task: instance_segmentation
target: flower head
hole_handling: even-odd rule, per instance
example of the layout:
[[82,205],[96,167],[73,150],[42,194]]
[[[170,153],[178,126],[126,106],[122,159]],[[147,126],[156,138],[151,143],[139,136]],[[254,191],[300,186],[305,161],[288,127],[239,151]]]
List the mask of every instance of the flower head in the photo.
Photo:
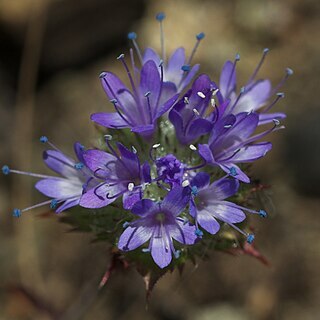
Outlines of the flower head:
[[176,251],[173,244],[173,239],[185,245],[188,244],[194,244],[197,238],[195,233],[196,229],[194,225],[187,223],[179,216],[187,204],[189,199],[187,188],[177,187],[171,190],[161,202],[155,202],[148,199],[144,199],[136,203],[132,209],[132,213],[140,217],[129,225],[121,235],[118,244],[119,249],[125,251],[133,250],[149,241],[148,251],[150,251],[153,259],[161,269],[169,265],[172,259],[172,254],[176,255]]

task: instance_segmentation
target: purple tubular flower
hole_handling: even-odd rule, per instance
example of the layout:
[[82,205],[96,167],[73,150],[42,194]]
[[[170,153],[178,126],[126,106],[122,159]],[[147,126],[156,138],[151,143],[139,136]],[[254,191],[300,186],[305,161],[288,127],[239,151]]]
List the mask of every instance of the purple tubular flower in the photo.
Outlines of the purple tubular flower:
[[166,183],[170,184],[172,186],[180,186],[183,178],[184,171],[184,167],[182,163],[173,155],[169,154],[164,157],[163,157],[156,159],[155,163],[157,168],[158,177]]
[[80,198],[83,192],[84,186],[93,186],[96,182],[96,180],[92,178],[92,173],[83,163],[83,153],[85,152],[80,143],[75,143],[74,147],[76,155],[79,161],[80,162],[76,162],[72,159],[66,156],[58,150],[50,150],[44,151],[43,156],[44,161],[49,168],[62,176],[61,178],[55,177],[40,180],[36,183],[35,188],[48,197],[55,199],[55,205],[60,204],[56,211],[58,213],[79,204]]
[[156,125],[156,120],[171,108],[179,96],[172,94],[165,102],[160,101],[164,84],[163,79],[160,75],[162,67],[158,67],[155,62],[150,60],[143,64],[140,74],[140,83],[138,87],[134,78],[131,74],[124,60],[124,56],[122,54],[119,58],[126,68],[132,88],[132,93],[117,76],[110,72],[105,72],[100,75],[103,87],[107,95],[113,104],[116,111],[115,113],[96,113],[91,115],[91,120],[105,127],[118,129],[125,128],[131,128],[131,131],[135,132],[147,138],[153,135]]
[[132,213],[140,217],[130,224],[121,235],[118,244],[119,249],[125,251],[132,251],[150,240],[148,248],[154,261],[160,268],[164,268],[169,265],[172,259],[172,253],[176,256],[176,251],[173,245],[173,239],[185,245],[194,244],[197,238],[195,234],[196,229],[195,226],[185,222],[179,215],[187,205],[190,195],[188,188],[176,187],[171,190],[161,202],[155,202],[148,199],[144,199],[136,203],[132,209]]
[[[242,112],[255,112],[259,110],[259,125],[269,123],[275,119],[279,120],[287,117],[284,113],[267,113],[278,101],[279,99],[284,97],[283,93],[278,93],[275,100],[270,105],[263,109],[261,109],[276,92],[275,91],[285,82],[283,81],[274,89],[272,89],[270,81],[268,79],[262,80],[254,80],[269,50],[268,49],[264,49],[262,58],[246,85],[242,87],[239,94],[237,94],[236,87],[237,87],[236,74],[236,64],[239,60],[239,56],[237,56],[234,62],[228,61],[224,64],[220,77],[219,89],[222,96],[223,101],[229,100],[228,106],[225,110],[223,115],[233,114],[235,115]],[[284,81],[290,75],[288,71]]]
[[94,186],[97,182],[92,173],[83,163],[84,147],[79,143],[75,143],[74,148],[78,161],[78,162],[69,157],[64,154],[46,139],[44,142],[48,142],[55,150],[46,150],[43,154],[43,159],[46,165],[53,171],[60,175],[60,177],[39,174],[8,169],[9,172],[31,176],[37,178],[42,178],[35,184],[35,188],[43,194],[52,199],[21,210],[16,208],[14,211],[14,216],[20,216],[21,213],[44,205],[48,205],[58,213],[70,208],[79,204],[80,198],[85,188]]
[[237,163],[243,163],[252,162],[262,157],[272,148],[272,144],[268,142],[253,143],[274,130],[277,124],[274,125],[274,127],[259,134],[252,136],[258,125],[259,117],[257,113],[244,113],[246,112],[235,115],[229,115],[216,122],[209,138],[208,144],[199,144],[199,154],[206,160],[209,165],[216,165],[220,166],[222,170],[239,180],[248,183],[251,181],[246,174],[235,164]]
[[99,184],[92,188],[87,190],[82,196],[80,200],[80,206],[87,208],[100,208],[106,206],[115,201],[118,197],[123,196],[123,207],[126,209],[131,209],[134,204],[141,199],[143,192],[143,184],[151,181],[150,172],[150,167],[147,161],[141,166],[138,156],[135,153],[130,151],[120,143],[116,143],[120,154],[120,157],[115,151],[109,143],[108,145],[112,153],[112,154],[99,150],[87,150],[83,156],[85,164],[94,172],[94,176],[101,181]]
[[206,116],[206,111],[212,95],[213,84],[207,75],[203,74],[198,77],[194,82],[191,90],[189,90],[185,96],[180,100],[178,102],[169,113],[169,118],[175,128],[176,134],[178,139],[181,144],[188,144],[195,140],[201,136],[210,132],[213,126],[212,112],[209,116]]
[[186,57],[185,50],[182,46],[174,51],[169,59],[167,64],[163,61],[154,49],[148,48],[144,51],[143,60],[144,64],[148,61],[154,61],[158,65],[163,63],[163,78],[164,84],[162,94],[165,98],[178,92],[178,93],[182,92],[188,85],[198,71],[200,66],[199,64],[194,65],[193,67],[189,66]]
[[201,227],[211,234],[216,234],[220,228],[220,223],[217,221],[222,221],[238,231],[247,237],[248,241],[252,238],[252,235],[246,233],[233,224],[241,222],[247,218],[243,211],[261,215],[260,212],[248,209],[237,205],[231,202],[224,200],[227,198],[237,193],[239,186],[238,180],[224,177],[210,184],[210,177],[208,174],[201,172],[196,175],[191,181],[192,198],[191,198],[189,211],[191,216],[195,219],[197,225],[199,224]]

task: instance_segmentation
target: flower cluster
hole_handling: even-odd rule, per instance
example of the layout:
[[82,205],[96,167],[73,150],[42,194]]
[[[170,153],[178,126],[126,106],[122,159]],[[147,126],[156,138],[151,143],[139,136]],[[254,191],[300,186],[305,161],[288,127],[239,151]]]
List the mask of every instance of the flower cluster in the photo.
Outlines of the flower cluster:
[[[262,57],[251,77],[241,89],[237,91],[236,66],[241,57],[237,54],[234,61],[227,61],[223,66],[219,81],[215,82],[205,73],[197,75],[200,68],[198,64],[192,66],[192,61],[201,41],[205,36],[203,32],[196,35],[196,43],[189,58],[182,47],[175,50],[168,60],[165,55],[163,28],[164,13],[155,16],[160,25],[161,55],[151,48],[141,51],[137,42],[137,36],[133,31],[128,35],[136,52],[131,48],[129,64],[124,54],[119,55],[118,60],[123,66],[129,80],[130,88],[116,75],[110,72],[101,72],[100,79],[104,90],[114,109],[113,113],[93,113],[90,120],[105,128],[102,148],[85,149],[79,142],[74,145],[75,159],[66,155],[44,136],[39,140],[51,147],[42,154],[45,164],[58,175],[50,176],[20,171],[3,166],[3,174],[15,173],[28,175],[40,179],[34,186],[50,200],[25,209],[13,209],[13,215],[17,217],[29,210],[46,204],[58,213],[79,205],[87,210],[117,206],[124,214],[123,226],[114,233],[113,242],[123,255],[140,247],[141,254],[150,254],[155,263],[161,268],[168,267],[173,258],[178,259],[185,252],[207,238],[217,234],[222,227],[226,226],[240,233],[248,243],[253,243],[254,235],[237,225],[246,219],[246,213],[267,217],[265,211],[246,208],[237,199],[240,186],[250,183],[246,165],[265,156],[272,147],[271,143],[263,140],[272,132],[281,129],[280,120],[286,117],[284,113],[269,113],[270,109],[285,95],[277,91],[292,73],[291,69],[287,69],[284,77],[273,89],[269,80],[255,79],[269,50],[264,48]],[[259,126],[268,127],[257,132]]]

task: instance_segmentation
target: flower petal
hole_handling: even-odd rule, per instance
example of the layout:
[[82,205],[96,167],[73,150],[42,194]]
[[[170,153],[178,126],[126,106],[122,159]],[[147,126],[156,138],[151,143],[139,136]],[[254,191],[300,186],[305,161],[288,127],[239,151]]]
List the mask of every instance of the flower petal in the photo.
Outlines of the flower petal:
[[159,65],[161,60],[158,54],[154,49],[150,48],[146,48],[143,55],[143,63],[145,63],[149,60],[155,61],[156,65]]
[[[172,259],[172,255],[170,243],[172,240],[168,238],[167,234],[163,234],[159,237],[155,236],[152,238],[151,253],[153,259],[157,265],[161,268],[163,268],[169,265]],[[155,233],[157,236],[157,231]]]
[[220,227],[220,226],[219,222],[215,219],[211,213],[206,210],[198,210],[197,215],[197,221],[201,227],[211,234],[215,234],[219,231]]
[[258,125],[262,125],[267,124],[273,121],[273,119],[275,119],[279,120],[283,119],[287,117],[286,114],[282,113],[272,113],[266,114],[260,113],[259,116],[259,121]]
[[251,162],[256,160],[266,155],[267,152],[271,150],[272,146],[272,144],[268,142],[263,142],[258,144],[250,145],[246,146],[239,151],[234,157],[232,157],[231,161],[235,163],[240,162]]
[[131,211],[134,214],[140,216],[144,216],[152,212],[152,211],[156,211],[158,208],[158,207],[155,202],[149,199],[143,199],[143,200],[136,202],[133,207]]
[[123,195],[123,208],[126,210],[131,210],[134,205],[134,204],[140,200],[141,200],[141,198],[142,194],[140,189],[138,189],[133,192],[125,192]]
[[191,182],[191,186],[196,186],[199,190],[208,187],[210,183],[210,175],[204,172],[198,172],[194,178],[193,178]]
[[219,165],[223,171],[224,170],[227,174],[231,174],[231,172],[235,171],[235,174],[232,173],[232,176],[240,181],[247,183],[250,183],[250,180],[248,176],[236,165],[232,163],[227,163],[229,164],[224,163]]
[[112,168],[114,168],[114,163],[118,160],[114,156],[108,153],[101,150],[99,150],[91,149],[86,151],[83,156],[85,163],[88,168],[94,172],[98,170],[99,169],[101,169],[97,174],[102,177],[110,176],[111,172],[113,171]]
[[152,228],[145,227],[141,226],[135,227],[128,226],[121,235],[119,239],[118,246],[119,250],[129,251],[133,250],[137,248],[146,242],[151,238],[152,232]]
[[179,92],[181,92],[185,89],[184,88],[188,86],[188,85],[194,77],[199,70],[200,66],[200,64],[197,64],[192,67],[192,68],[187,74],[182,81],[178,89]]
[[208,189],[209,189],[213,199],[222,200],[232,196],[237,193],[237,192],[239,188],[239,184],[238,180],[230,178],[225,178],[225,177],[220,179],[213,182]]
[[79,197],[75,199],[71,199],[67,200],[55,210],[56,213],[60,213],[72,207],[79,205],[80,198]]
[[102,126],[109,128],[115,128],[119,129],[121,128],[125,128],[129,126],[128,123],[123,120],[118,113],[105,113],[101,112],[99,113],[95,113],[90,116],[90,119],[96,123]]
[[236,86],[236,71],[234,67],[234,63],[230,61],[227,61],[224,65],[221,72],[219,84],[220,86],[219,88],[222,95],[223,95],[224,99],[228,98],[230,92],[234,90]]
[[216,163],[213,157],[213,155],[209,147],[209,145],[205,144],[199,144],[198,147],[199,153],[204,159],[205,160],[210,164]]
[[168,211],[173,215],[175,216],[179,215],[186,206],[190,199],[190,188],[187,187],[185,188],[177,186],[178,187],[175,187],[170,191],[168,193],[161,203],[161,208]]
[[184,222],[177,219],[177,225],[171,225],[168,229],[171,237],[173,238],[180,243],[189,245],[194,244],[197,239],[197,237],[195,233],[196,229],[195,225],[193,225],[189,223],[184,223]]
[[234,206],[234,204],[230,202],[224,201],[220,201],[206,207],[206,210],[210,211],[216,218],[227,223],[237,223],[241,222],[245,220],[246,216],[242,210]]
[[58,199],[63,199],[78,196],[80,197],[82,193],[82,185],[81,181],[77,179],[53,178],[49,178],[47,179],[43,179],[39,181],[35,184],[35,188],[43,194],[51,198]]
[[62,153],[58,151],[54,150],[47,150],[43,152],[43,159],[45,163],[49,168],[57,173],[66,177],[72,177],[77,176],[77,172],[75,168],[74,169],[75,162],[74,160],[66,156]]

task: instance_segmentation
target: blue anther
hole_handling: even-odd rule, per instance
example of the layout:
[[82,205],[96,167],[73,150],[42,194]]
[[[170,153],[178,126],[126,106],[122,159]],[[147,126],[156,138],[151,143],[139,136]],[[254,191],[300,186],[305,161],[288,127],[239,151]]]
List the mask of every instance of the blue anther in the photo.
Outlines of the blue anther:
[[6,165],[5,165],[2,167],[2,171],[4,175],[8,175],[10,172],[10,168]]
[[150,252],[150,249],[148,248],[142,248],[142,250],[140,250],[144,253],[146,253]]
[[13,217],[15,217],[19,218],[21,215],[21,210],[16,208],[17,209],[14,209],[12,213]]
[[55,199],[53,199],[50,204],[50,208],[53,209],[55,209],[57,207],[58,203],[59,202]]
[[205,37],[205,33],[202,32],[196,35],[196,39],[200,41],[201,40]]
[[250,244],[252,244],[255,238],[254,234],[249,234],[247,237],[247,242]]
[[122,228],[126,228],[131,224],[127,221],[125,221],[122,226],[124,227]]
[[197,196],[198,194],[198,188],[196,186],[192,186],[191,188],[191,192],[193,196]]
[[80,170],[84,167],[84,164],[80,162],[78,164],[77,162],[74,166],[75,169]]
[[123,59],[125,55],[123,53],[121,54],[117,57],[118,60]]
[[202,238],[203,234],[203,233],[200,229],[196,229],[195,231],[195,235],[200,238]]
[[191,68],[190,65],[184,65],[181,67],[181,71],[182,70],[186,72],[190,71]]
[[108,73],[104,71],[100,73],[99,77],[100,79],[104,78],[107,74]]
[[240,60],[240,54],[238,52],[235,57],[235,60],[238,61]]
[[282,92],[278,92],[276,95],[281,98],[284,98],[285,96],[286,95]]
[[40,140],[41,143],[47,143],[48,142],[48,138],[45,136],[41,136],[39,140]]
[[135,40],[137,38],[137,34],[134,32],[129,32],[127,36],[129,40]]
[[235,167],[231,167],[230,170],[230,175],[232,176],[236,176],[237,175],[237,171]]
[[180,255],[181,255],[181,251],[180,250],[176,250],[174,253],[175,258],[178,259],[179,259]]
[[289,76],[293,75],[294,71],[290,68],[286,68],[286,72]]
[[160,22],[164,20],[166,16],[165,13],[161,12],[156,15],[156,20]]
[[271,50],[268,48],[264,48],[263,53],[266,54]]
[[259,209],[259,215],[264,218],[268,217],[267,216],[267,215],[266,211],[261,209],[260,211]]

